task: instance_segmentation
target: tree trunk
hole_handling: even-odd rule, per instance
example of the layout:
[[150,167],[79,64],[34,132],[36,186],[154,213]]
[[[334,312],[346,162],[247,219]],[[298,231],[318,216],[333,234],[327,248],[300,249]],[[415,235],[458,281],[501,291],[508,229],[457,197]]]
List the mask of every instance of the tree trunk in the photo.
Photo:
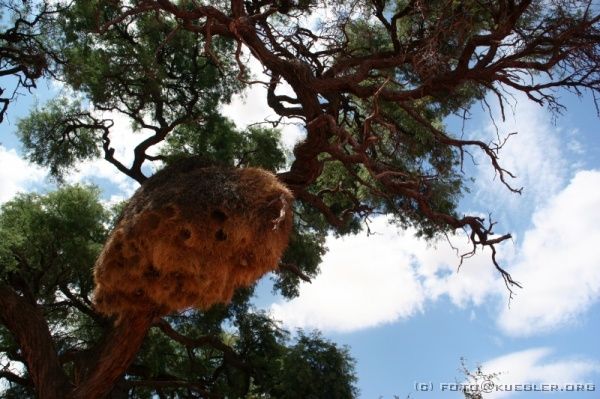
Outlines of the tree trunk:
[[12,288],[6,284],[0,283],[0,321],[8,328],[15,338],[21,349],[38,398],[43,399],[51,399],[64,398],[71,389],[71,385],[67,376],[62,368],[46,321],[36,305],[29,302],[22,297]]
[[154,318],[153,314],[132,314],[119,320],[104,340],[92,365],[80,385],[76,387],[69,397],[71,399],[96,399],[105,398],[111,391],[133,361],[141,346]]

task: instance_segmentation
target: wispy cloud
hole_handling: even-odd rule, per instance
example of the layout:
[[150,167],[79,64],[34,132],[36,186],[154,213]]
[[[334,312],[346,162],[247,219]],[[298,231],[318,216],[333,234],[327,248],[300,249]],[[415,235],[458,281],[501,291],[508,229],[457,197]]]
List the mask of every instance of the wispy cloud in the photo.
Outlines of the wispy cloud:
[[[547,197],[559,191],[568,177],[567,173],[568,169],[561,143],[561,129],[552,123],[552,116],[548,110],[528,100],[522,94],[515,94],[513,107],[506,110],[506,121],[502,122],[498,110],[492,110],[496,124],[488,122],[484,129],[486,135],[484,140],[500,142],[511,133],[517,133],[509,137],[499,153],[501,166],[513,173],[517,178],[506,180],[515,188],[524,187],[522,196],[513,194],[500,183],[493,170],[488,159],[482,154],[478,153],[477,184],[475,194],[483,204],[493,203],[503,207],[508,207],[511,212],[517,209],[532,208],[537,204],[545,201]],[[496,184],[489,184],[494,179]]]
[[524,289],[519,291],[509,310],[505,306],[500,315],[499,324],[504,331],[512,335],[530,335],[558,327],[574,321],[594,303],[600,299],[600,253],[597,249],[600,237],[600,171],[579,171],[566,188],[548,201],[547,205],[539,209],[533,216],[533,227],[524,234],[515,265],[512,269],[513,273],[524,285]]

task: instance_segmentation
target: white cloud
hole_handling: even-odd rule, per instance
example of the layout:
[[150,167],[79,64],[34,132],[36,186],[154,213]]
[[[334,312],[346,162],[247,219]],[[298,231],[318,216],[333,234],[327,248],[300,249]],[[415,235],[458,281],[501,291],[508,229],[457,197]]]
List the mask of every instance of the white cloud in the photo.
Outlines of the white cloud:
[[64,179],[70,184],[81,182],[99,184],[98,179],[104,179],[114,185],[123,196],[128,197],[132,195],[139,185],[138,183],[121,172],[114,166],[102,158],[91,160],[76,165],[72,173]]
[[[566,144],[560,138],[561,128],[554,126],[550,112],[515,93],[515,107],[503,123],[496,114],[500,136],[516,131],[500,151],[501,165],[516,174],[518,179],[510,180],[514,187],[524,187],[523,196],[512,194],[495,178],[488,159],[478,156],[476,198],[503,221],[517,216],[524,226],[534,223],[517,247],[509,242],[498,248],[499,261],[504,265],[510,264],[513,276],[525,286],[507,308],[505,287],[492,264],[489,251],[480,251],[462,265],[460,273],[455,273],[459,260],[447,243],[441,242],[434,248],[415,236],[412,230],[398,232],[393,226],[386,226],[383,218],[376,220],[376,230],[382,234],[371,238],[363,234],[338,240],[330,237],[327,242],[330,249],[321,266],[322,272],[311,284],[301,284],[299,299],[272,304],[271,311],[289,327],[319,328],[326,330],[349,331],[407,318],[421,310],[427,302],[446,296],[458,307],[478,306],[489,300],[497,300],[501,309],[498,324],[509,335],[529,335],[559,327],[581,315],[600,295],[600,269],[593,266],[600,264],[600,253],[589,250],[600,237],[596,197],[600,181],[596,181],[597,172],[579,172],[570,185],[561,191],[574,171],[565,156],[568,151],[576,153],[580,150],[573,136]],[[266,88],[262,85],[256,84],[249,87],[243,95],[234,97],[232,103],[223,107],[223,113],[233,119],[239,128],[267,119],[275,120],[276,116],[266,103]],[[302,136],[302,129],[292,126],[284,129],[284,141],[290,149]],[[251,58],[249,65],[255,79],[267,81],[259,63]],[[461,254],[469,249],[465,236],[451,237]],[[497,140],[493,123],[485,127],[489,139]],[[282,93],[291,94],[289,86],[283,86]]]
[[[286,326],[338,331],[352,331],[408,318],[422,310],[427,300],[433,300],[447,294],[454,304],[463,307],[469,304],[481,304],[486,297],[497,294],[503,286],[493,268],[488,252],[479,252],[473,257],[465,261],[458,274],[459,257],[446,241],[440,240],[435,246],[416,236],[414,230],[401,231],[396,226],[388,224],[385,217],[374,218],[371,228],[376,234],[369,236],[365,233],[337,239],[330,236],[327,241],[328,251],[321,266],[322,273],[310,284],[306,283],[301,284],[299,297],[287,302],[281,302],[271,305],[271,311],[275,318],[283,321]],[[465,236],[452,236],[453,245],[458,247],[459,254],[469,250]]]
[[[251,85],[240,94],[234,95],[230,103],[222,106],[222,111],[224,115],[232,119],[238,127],[242,128],[252,123],[260,122],[268,118],[272,119],[276,115],[269,107],[267,103],[267,90],[265,86],[257,83]],[[262,69],[259,62],[252,56],[247,64],[248,68],[253,75],[252,79],[268,82],[269,77],[262,73]]]
[[[558,388],[564,388],[566,384],[583,384],[590,383],[590,376],[600,373],[600,362],[594,360],[578,357],[555,359],[548,359],[553,352],[551,348],[541,347],[515,352],[489,360],[482,365],[482,371],[487,374],[494,373],[500,373],[498,379],[494,381],[498,387],[522,384],[536,384],[540,390],[542,384],[553,385],[558,385]],[[511,396],[511,392],[493,392],[485,397],[492,399]]]
[[[463,308],[469,305],[480,305],[488,298],[496,296],[505,288],[493,266],[490,251],[478,249],[476,255],[465,259],[459,270],[457,269],[460,262],[457,254],[464,254],[472,249],[465,235],[451,235],[452,244],[458,250],[453,250],[450,245],[442,241],[438,243],[437,248],[428,248],[423,242],[417,247],[413,247],[418,273],[424,277],[423,286],[430,300],[435,300],[444,295],[448,296],[454,305]],[[511,244],[501,246],[507,249]],[[503,259],[498,257],[501,263]],[[500,255],[504,252],[499,250]]]
[[600,171],[579,171],[567,187],[553,198],[533,215],[533,227],[525,233],[516,263],[512,269],[513,276],[523,283],[524,287],[513,301],[510,309],[504,308],[501,313],[499,324],[503,330],[512,335],[530,335],[561,326],[573,322],[594,303],[600,300],[600,253],[597,249],[600,237]]
[[[518,133],[507,139],[499,154],[499,161],[501,166],[516,175],[515,179],[506,176],[507,182],[514,188],[523,187],[523,195],[517,195],[509,191],[499,180],[495,175],[488,158],[482,153],[477,153],[478,168],[476,177],[479,182],[477,186],[476,194],[483,203],[492,203],[516,209],[522,209],[526,205],[531,207],[535,204],[545,201],[548,196],[556,193],[564,184],[566,177],[567,165],[561,147],[559,136],[561,129],[552,124],[552,116],[548,110],[528,100],[521,94],[515,94],[514,109],[507,108],[506,121],[502,122],[497,110],[494,117],[498,128],[498,133],[492,121],[487,125],[486,130],[488,139],[498,143],[497,133],[501,140],[511,133]],[[495,179],[494,184],[489,183]]]
[[579,140],[580,133],[578,129],[571,129],[568,133],[567,149],[577,156],[583,156],[586,152],[586,148],[583,143]]
[[47,174],[45,170],[28,162],[20,157],[14,149],[7,150],[4,146],[0,146],[0,204],[10,200],[19,192],[30,191],[33,186],[37,184],[42,184]]
[[421,309],[425,298],[422,288],[411,265],[411,258],[403,245],[398,245],[402,240],[402,236],[386,225],[382,217],[373,222],[373,230],[377,232],[377,236],[367,237],[365,233],[338,239],[329,238],[327,242],[329,249],[323,260],[321,267],[322,273],[310,284],[302,284],[300,288],[300,296],[289,302],[273,304],[270,309],[274,317],[290,327],[318,328],[324,330],[348,331],[370,327],[408,317]]
[[[504,266],[508,265],[513,277],[523,284],[524,288],[517,290],[509,309],[506,297],[507,291],[498,273],[493,266],[490,252],[485,250],[466,260],[457,274],[458,254],[442,239],[434,246],[416,237],[414,230],[400,231],[381,217],[374,220],[372,229],[379,234],[368,236],[364,233],[339,239],[329,237],[327,243],[329,250],[321,266],[322,273],[310,284],[301,284],[299,297],[289,302],[280,302],[270,306],[274,316],[289,327],[319,328],[324,330],[351,331],[408,318],[424,308],[425,303],[447,296],[454,305],[462,308],[478,306],[489,300],[497,300],[499,308],[498,326],[509,335],[535,335],[575,322],[589,307],[600,299],[600,252],[594,250],[600,239],[600,171],[582,171],[577,174],[566,188],[548,200],[547,204],[533,215],[533,227],[525,233],[521,245],[516,247],[508,241],[498,248],[498,260]],[[455,235],[450,238],[460,254],[465,252],[470,248],[465,236]]]

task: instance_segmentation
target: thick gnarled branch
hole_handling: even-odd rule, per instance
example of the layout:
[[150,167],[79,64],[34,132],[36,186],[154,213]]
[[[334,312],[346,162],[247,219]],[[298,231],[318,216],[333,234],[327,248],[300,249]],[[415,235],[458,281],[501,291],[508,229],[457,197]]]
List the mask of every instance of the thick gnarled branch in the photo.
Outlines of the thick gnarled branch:
[[40,398],[53,399],[63,397],[70,391],[71,385],[61,366],[47,323],[42,314],[35,304],[31,304],[19,295],[8,285],[0,282],[0,320],[14,336],[20,347],[32,381]]

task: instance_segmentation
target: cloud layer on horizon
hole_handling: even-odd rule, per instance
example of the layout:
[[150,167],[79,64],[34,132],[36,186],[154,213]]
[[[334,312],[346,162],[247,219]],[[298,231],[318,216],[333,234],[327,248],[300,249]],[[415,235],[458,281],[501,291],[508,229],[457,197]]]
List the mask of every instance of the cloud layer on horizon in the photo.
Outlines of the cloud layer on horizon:
[[[482,370],[484,374],[500,374],[493,382],[500,387],[513,387],[518,384],[534,384],[541,390],[542,384],[551,385],[556,385],[558,389],[564,388],[568,385],[583,385],[591,383],[590,376],[600,374],[600,362],[583,357],[556,358],[553,354],[554,349],[546,347],[539,347],[510,353],[489,360],[482,364]],[[486,394],[485,398],[496,399],[509,397],[520,392],[504,392],[495,390],[491,393]],[[567,392],[567,394],[577,394],[574,392]]]

